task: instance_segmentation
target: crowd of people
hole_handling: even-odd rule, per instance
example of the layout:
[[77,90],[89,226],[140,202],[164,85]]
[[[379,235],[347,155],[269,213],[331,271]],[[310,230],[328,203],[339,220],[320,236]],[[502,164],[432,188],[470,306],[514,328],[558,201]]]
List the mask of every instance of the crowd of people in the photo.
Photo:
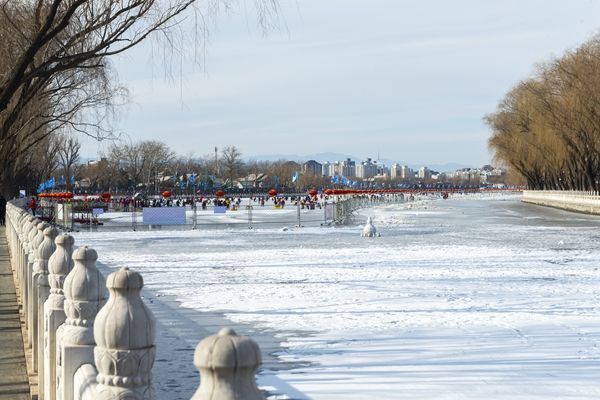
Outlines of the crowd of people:
[[[206,210],[211,206],[220,207],[226,207],[227,210],[238,210],[242,204],[242,196],[229,196],[210,198],[202,196],[197,197],[185,196],[169,198],[145,198],[126,196],[120,196],[118,197],[113,197],[108,203],[110,209],[117,211],[130,211],[147,207],[183,207],[188,206]],[[284,208],[286,204],[291,204],[309,209],[321,208],[321,203],[318,198],[309,196],[257,196],[249,196],[250,205],[263,206],[270,204],[277,208]]]

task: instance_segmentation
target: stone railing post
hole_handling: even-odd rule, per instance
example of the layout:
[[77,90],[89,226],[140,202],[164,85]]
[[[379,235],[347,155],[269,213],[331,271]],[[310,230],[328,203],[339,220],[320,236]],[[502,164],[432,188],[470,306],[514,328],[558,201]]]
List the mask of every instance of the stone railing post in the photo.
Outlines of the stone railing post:
[[15,242],[16,231],[18,228],[18,223],[20,216],[17,211],[12,207],[10,203],[7,202],[5,212],[5,233],[8,245],[11,264],[13,271],[16,271],[17,259],[16,247]]
[[196,348],[194,356],[194,363],[200,372],[201,383],[191,400],[264,400],[264,396],[257,387],[255,380],[255,374],[262,361],[260,348],[254,341],[247,337],[237,335],[232,329],[224,328],[215,335],[203,339]]
[[143,400],[155,398],[151,376],[151,371],[155,357],[155,321],[151,312],[143,302],[140,296],[140,291],[143,286],[143,280],[140,274],[125,267],[107,277],[107,285],[110,295],[106,304],[100,311],[95,321],[94,334],[96,345],[94,352],[95,364],[98,371],[96,393],[95,399],[102,400],[116,400],[120,399]]
[[15,267],[17,271],[17,279],[19,286],[19,299],[22,305],[24,292],[23,283],[23,261],[24,257],[23,252],[23,234],[25,229],[28,228],[27,219],[28,221],[28,215],[22,210],[20,210],[18,219],[16,223],[15,241],[16,241],[14,249],[16,257],[15,263]]
[[10,259],[13,272],[16,271],[15,267],[17,263],[17,257],[15,241],[16,231],[18,228],[18,221],[20,216],[16,210],[12,207],[10,203],[7,203],[5,213],[5,233],[8,245]]
[[[56,332],[59,326],[63,324],[66,319],[66,315],[64,311],[64,294],[63,287],[66,276],[72,270],[73,264],[72,256],[74,240],[72,236],[65,234],[56,237],[55,241],[56,249],[48,261],[48,280],[50,288],[50,294],[44,305],[44,350],[43,371],[44,373],[43,386],[44,398],[47,400],[56,400],[56,366],[57,362],[56,351]],[[43,390],[40,384],[40,392]]]
[[[20,278],[21,292],[21,299],[23,306],[23,311],[26,317],[27,313],[28,287],[27,286],[27,270],[29,250],[29,235],[34,226],[35,217],[28,214],[25,220],[25,224],[23,228],[20,236],[21,246],[21,259],[20,264],[21,274]],[[27,318],[25,318],[25,322],[27,325]]]
[[37,285],[37,305],[36,309],[37,317],[37,325],[34,321],[36,328],[34,335],[37,335],[37,354],[34,352],[32,356],[35,360],[37,356],[39,395],[39,400],[44,400],[44,351],[44,317],[44,306],[50,294],[50,289],[48,279],[48,261],[56,249],[55,240],[58,234],[58,230],[53,227],[48,227],[43,231],[44,239],[40,245],[37,252],[37,259],[34,268],[34,284]]
[[31,303],[33,289],[32,285],[33,265],[35,261],[35,253],[37,248],[34,244],[40,231],[38,227],[44,223],[44,222],[36,218],[32,222],[31,227],[27,236],[26,265],[24,281],[24,285],[27,293],[25,305],[25,321],[27,325],[29,347],[32,347],[32,327],[33,323],[32,319],[33,313],[33,307]]
[[[29,292],[29,308],[28,313],[29,327],[28,331],[32,350],[32,366],[34,371],[38,372],[38,326],[39,314],[44,313],[38,307],[39,292],[38,279],[40,272],[43,267],[39,251],[44,240],[45,236],[43,232],[51,226],[47,222],[42,222],[37,225],[38,232],[35,236],[32,243],[32,250],[33,254],[30,258],[31,264],[31,271],[28,275],[29,279],[28,285],[30,289]],[[46,259],[51,255],[51,252]]]
[[63,289],[65,298],[64,303],[64,309],[66,317],[65,323],[58,328],[56,338],[57,372],[56,371],[57,399],[62,400],[72,400],[74,393],[74,374],[82,364],[93,364],[94,360],[93,349],[95,344],[93,332],[94,320],[98,312],[107,300],[107,293],[104,276],[96,269],[97,254],[95,250],[87,247],[82,247],[73,252],[72,258],[74,262],[73,268],[65,278]]

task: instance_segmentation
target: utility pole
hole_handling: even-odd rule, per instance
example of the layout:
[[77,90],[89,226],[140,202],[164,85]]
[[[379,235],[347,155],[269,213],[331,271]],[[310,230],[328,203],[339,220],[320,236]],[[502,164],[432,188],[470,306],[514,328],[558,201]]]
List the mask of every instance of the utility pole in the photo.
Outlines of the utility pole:
[[219,172],[218,155],[218,149],[216,145],[215,147],[215,169],[217,177],[219,176]]

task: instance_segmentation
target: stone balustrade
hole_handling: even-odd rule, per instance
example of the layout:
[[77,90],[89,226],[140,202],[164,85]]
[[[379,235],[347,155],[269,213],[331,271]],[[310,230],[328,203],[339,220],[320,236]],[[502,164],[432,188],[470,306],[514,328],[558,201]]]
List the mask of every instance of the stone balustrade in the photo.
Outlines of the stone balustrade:
[[600,195],[598,192],[586,191],[563,191],[541,190],[523,190],[522,201],[528,203],[563,209],[567,210],[592,214],[600,214]]
[[[46,400],[149,400],[155,398],[152,380],[152,368],[156,353],[154,316],[139,296],[144,282],[140,274],[124,267],[105,278],[96,267],[98,256],[95,250],[84,246],[74,249],[75,239],[27,213],[24,209],[8,203],[6,214],[6,231],[12,267],[24,315],[25,335],[24,344],[33,350],[29,370],[38,374],[38,398]],[[192,400],[252,400],[265,399],[255,383],[255,374],[261,363],[260,349],[254,341],[225,328],[218,333],[201,341],[196,349],[194,363],[201,373],[201,383]]]

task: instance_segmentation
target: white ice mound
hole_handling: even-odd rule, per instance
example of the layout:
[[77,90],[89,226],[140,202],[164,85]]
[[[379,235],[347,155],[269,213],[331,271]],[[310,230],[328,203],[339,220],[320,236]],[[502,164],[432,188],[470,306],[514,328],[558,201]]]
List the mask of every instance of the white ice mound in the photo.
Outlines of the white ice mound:
[[372,221],[371,217],[368,217],[366,225],[365,225],[361,234],[362,237],[376,237],[378,236],[377,231],[375,227],[372,223]]

